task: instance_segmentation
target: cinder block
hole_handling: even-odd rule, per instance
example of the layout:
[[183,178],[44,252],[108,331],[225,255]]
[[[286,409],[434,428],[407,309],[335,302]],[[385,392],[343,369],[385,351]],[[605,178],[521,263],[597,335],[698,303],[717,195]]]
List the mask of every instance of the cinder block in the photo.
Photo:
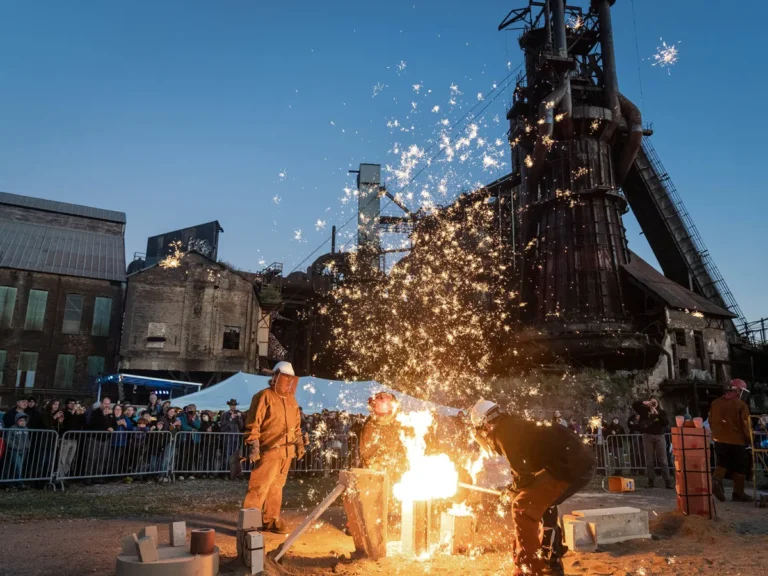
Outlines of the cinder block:
[[596,528],[593,523],[590,530],[590,524],[584,520],[570,515],[565,515],[563,519],[564,533],[566,546],[571,550],[581,552],[592,551],[596,551],[597,545],[595,539],[596,533]]
[[139,531],[138,536],[139,539],[146,537],[152,537],[154,540],[156,545],[159,543],[157,526],[148,526]]
[[171,545],[173,547],[182,547],[186,545],[186,525],[184,521],[174,522],[169,525],[169,529]]
[[155,540],[151,537],[143,537],[138,539],[138,554],[139,558],[142,563],[155,562],[159,560],[159,557]]
[[578,518],[595,525],[595,538],[596,544],[610,544],[635,539],[650,539],[648,512],[629,507],[619,507],[602,509],[573,511],[571,516]]
[[138,556],[138,538],[136,533],[121,538],[121,546],[123,555],[134,556]]
[[247,509],[241,509],[239,512],[237,529],[245,531],[259,530],[263,527],[262,514],[262,510],[255,508],[251,508]]
[[242,552],[242,559],[250,575],[261,575],[264,571],[264,549],[255,549],[253,550],[247,550]]
[[262,533],[257,531],[251,531],[249,532],[242,532],[243,549],[247,550],[264,549],[264,541]]

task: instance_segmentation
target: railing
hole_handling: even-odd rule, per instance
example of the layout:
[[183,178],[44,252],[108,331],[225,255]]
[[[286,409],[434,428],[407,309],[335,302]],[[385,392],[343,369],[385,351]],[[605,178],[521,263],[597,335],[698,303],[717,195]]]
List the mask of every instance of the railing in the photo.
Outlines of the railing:
[[23,428],[0,429],[0,438],[2,442],[4,452],[0,461],[0,483],[14,485],[35,481],[49,481],[54,473],[57,452],[58,436],[54,430],[36,430]]
[[[0,458],[0,485],[20,485],[26,482],[41,482],[56,486],[72,480],[89,481],[123,477],[167,478],[230,474],[233,461],[239,462],[243,473],[248,474],[252,468],[242,434],[205,432],[131,431],[107,432],[71,431],[58,438],[56,431],[19,429],[0,430],[4,452]],[[334,472],[360,466],[358,438],[351,434],[309,436],[304,456],[292,462],[290,473],[300,476],[328,476]],[[642,434],[600,436],[586,435],[586,440],[593,446],[598,472],[607,475],[623,474],[632,475],[646,472],[646,457]],[[670,437],[667,433],[665,453],[671,474],[674,469],[674,463],[669,449]],[[756,472],[768,472],[764,460],[757,459]],[[756,432],[755,440],[764,439]]]

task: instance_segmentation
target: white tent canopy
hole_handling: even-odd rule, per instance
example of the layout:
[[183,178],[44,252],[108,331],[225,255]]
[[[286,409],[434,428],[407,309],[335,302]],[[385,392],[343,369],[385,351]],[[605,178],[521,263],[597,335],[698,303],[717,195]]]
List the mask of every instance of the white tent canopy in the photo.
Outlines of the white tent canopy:
[[[318,413],[325,409],[332,411],[345,411],[355,414],[364,414],[368,412],[367,404],[368,398],[381,391],[389,392],[395,395],[404,411],[433,410],[442,415],[455,415],[459,410],[409,396],[373,381],[349,382],[328,380],[311,377],[301,377],[297,387],[296,396],[297,402],[306,414]],[[269,377],[240,372],[214,386],[174,399],[174,403],[178,405],[194,404],[198,410],[227,410],[227,401],[233,398],[239,402],[241,410],[246,410],[254,394],[268,386]]]

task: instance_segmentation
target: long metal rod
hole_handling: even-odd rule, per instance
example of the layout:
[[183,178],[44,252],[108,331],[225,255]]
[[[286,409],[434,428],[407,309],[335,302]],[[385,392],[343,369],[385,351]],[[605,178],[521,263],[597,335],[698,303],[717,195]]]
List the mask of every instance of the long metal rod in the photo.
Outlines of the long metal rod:
[[458,485],[460,488],[464,488],[473,491],[489,494],[497,496],[501,496],[503,492],[496,490],[481,487],[470,484],[463,483],[459,482]]

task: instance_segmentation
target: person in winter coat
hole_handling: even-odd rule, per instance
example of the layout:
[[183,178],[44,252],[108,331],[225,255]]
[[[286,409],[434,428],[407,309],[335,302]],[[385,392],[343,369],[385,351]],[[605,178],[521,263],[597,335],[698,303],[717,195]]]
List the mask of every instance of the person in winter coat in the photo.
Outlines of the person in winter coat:
[[250,459],[253,465],[243,508],[263,508],[263,522],[265,530],[283,534],[287,532],[287,524],[280,518],[283,490],[293,458],[301,459],[305,451],[301,429],[299,408],[295,398],[295,387],[297,382],[292,365],[287,362],[277,362],[268,387],[253,396],[246,418],[246,442],[250,447]]
[[[149,402],[146,408],[150,413],[152,417],[156,418],[163,415],[162,404],[158,403],[158,398],[156,394],[150,394],[149,398]],[[170,406],[170,403],[167,404]]]
[[27,428],[30,429],[44,429],[43,415],[37,407],[37,402],[36,397],[30,396],[27,400],[27,407],[25,411],[29,417]]
[[614,416],[604,429],[604,434],[606,438],[608,452],[614,471],[614,475],[621,476],[623,472],[623,465],[625,449],[624,438],[625,431],[618,417]]
[[651,397],[647,400],[637,400],[632,407],[639,416],[639,427],[643,435],[643,445],[646,462],[646,475],[649,489],[654,487],[655,469],[657,465],[660,469],[666,488],[670,489],[674,488],[674,482],[670,475],[667,456],[667,446],[665,436],[669,422],[667,414],[660,406],[657,398]]
[[126,454],[129,440],[126,431],[131,431],[134,427],[130,419],[125,416],[122,406],[115,404],[110,420],[110,427],[112,428],[111,443],[111,462],[110,473],[119,475],[127,472],[127,467],[129,463],[126,458]]
[[747,391],[746,383],[739,379],[733,379],[730,384],[729,390],[722,396],[714,401],[710,408],[709,421],[713,439],[715,443],[716,467],[713,477],[713,494],[721,501],[725,501],[723,481],[727,473],[731,472],[733,480],[733,501],[742,502],[753,502],[753,498],[746,494],[744,489],[749,462],[748,446],[751,446],[751,431],[749,407],[741,398],[743,393]]
[[223,449],[224,467],[230,469],[231,473],[237,468],[238,462],[234,461],[239,458],[239,453],[242,440],[242,436],[245,426],[245,416],[237,409],[238,401],[233,398],[227,402],[229,409],[221,415],[219,422],[220,431],[227,434],[224,436]]
[[6,412],[3,416],[3,428],[10,428],[14,426],[16,422],[15,420],[17,414],[22,413],[26,414],[26,411],[28,403],[27,398],[20,398],[16,401],[15,408]]
[[568,422],[562,417],[562,414],[560,410],[555,410],[553,414],[552,421],[553,424],[556,424],[561,425],[566,427],[568,426]]
[[27,426],[29,418],[25,412],[16,413],[14,423],[4,435],[6,442],[6,457],[10,465],[9,467],[13,470],[12,479],[19,481],[10,485],[15,485],[21,488],[26,488],[23,482],[25,461],[27,459],[31,445],[31,439]]
[[[201,420],[195,405],[188,405],[183,410],[178,419],[180,423],[180,428],[182,432],[190,433],[177,436],[178,451],[177,460],[182,471],[189,471],[188,480],[194,480],[195,478],[193,474],[198,468],[199,449],[201,437],[200,432]],[[185,479],[182,474],[178,479]]]
[[[84,472],[85,476],[97,476],[96,483],[103,483],[103,479],[99,478],[108,470],[108,466],[110,451],[111,438],[108,433],[113,431],[114,422],[112,418],[112,406],[110,398],[104,397],[102,401],[93,406],[86,430],[99,434],[89,434],[83,443],[83,449],[87,459]],[[86,479],[85,484],[89,485],[92,480]]]
[[586,486],[594,476],[596,464],[593,450],[567,428],[560,426],[540,426],[519,416],[503,412],[498,405],[490,401],[479,401],[472,410],[471,418],[478,442],[488,451],[504,456],[509,463],[513,478],[508,497],[515,523],[515,540],[514,544],[515,576],[527,574],[542,575],[547,574],[564,575],[562,560],[562,537],[559,532],[557,506]]

